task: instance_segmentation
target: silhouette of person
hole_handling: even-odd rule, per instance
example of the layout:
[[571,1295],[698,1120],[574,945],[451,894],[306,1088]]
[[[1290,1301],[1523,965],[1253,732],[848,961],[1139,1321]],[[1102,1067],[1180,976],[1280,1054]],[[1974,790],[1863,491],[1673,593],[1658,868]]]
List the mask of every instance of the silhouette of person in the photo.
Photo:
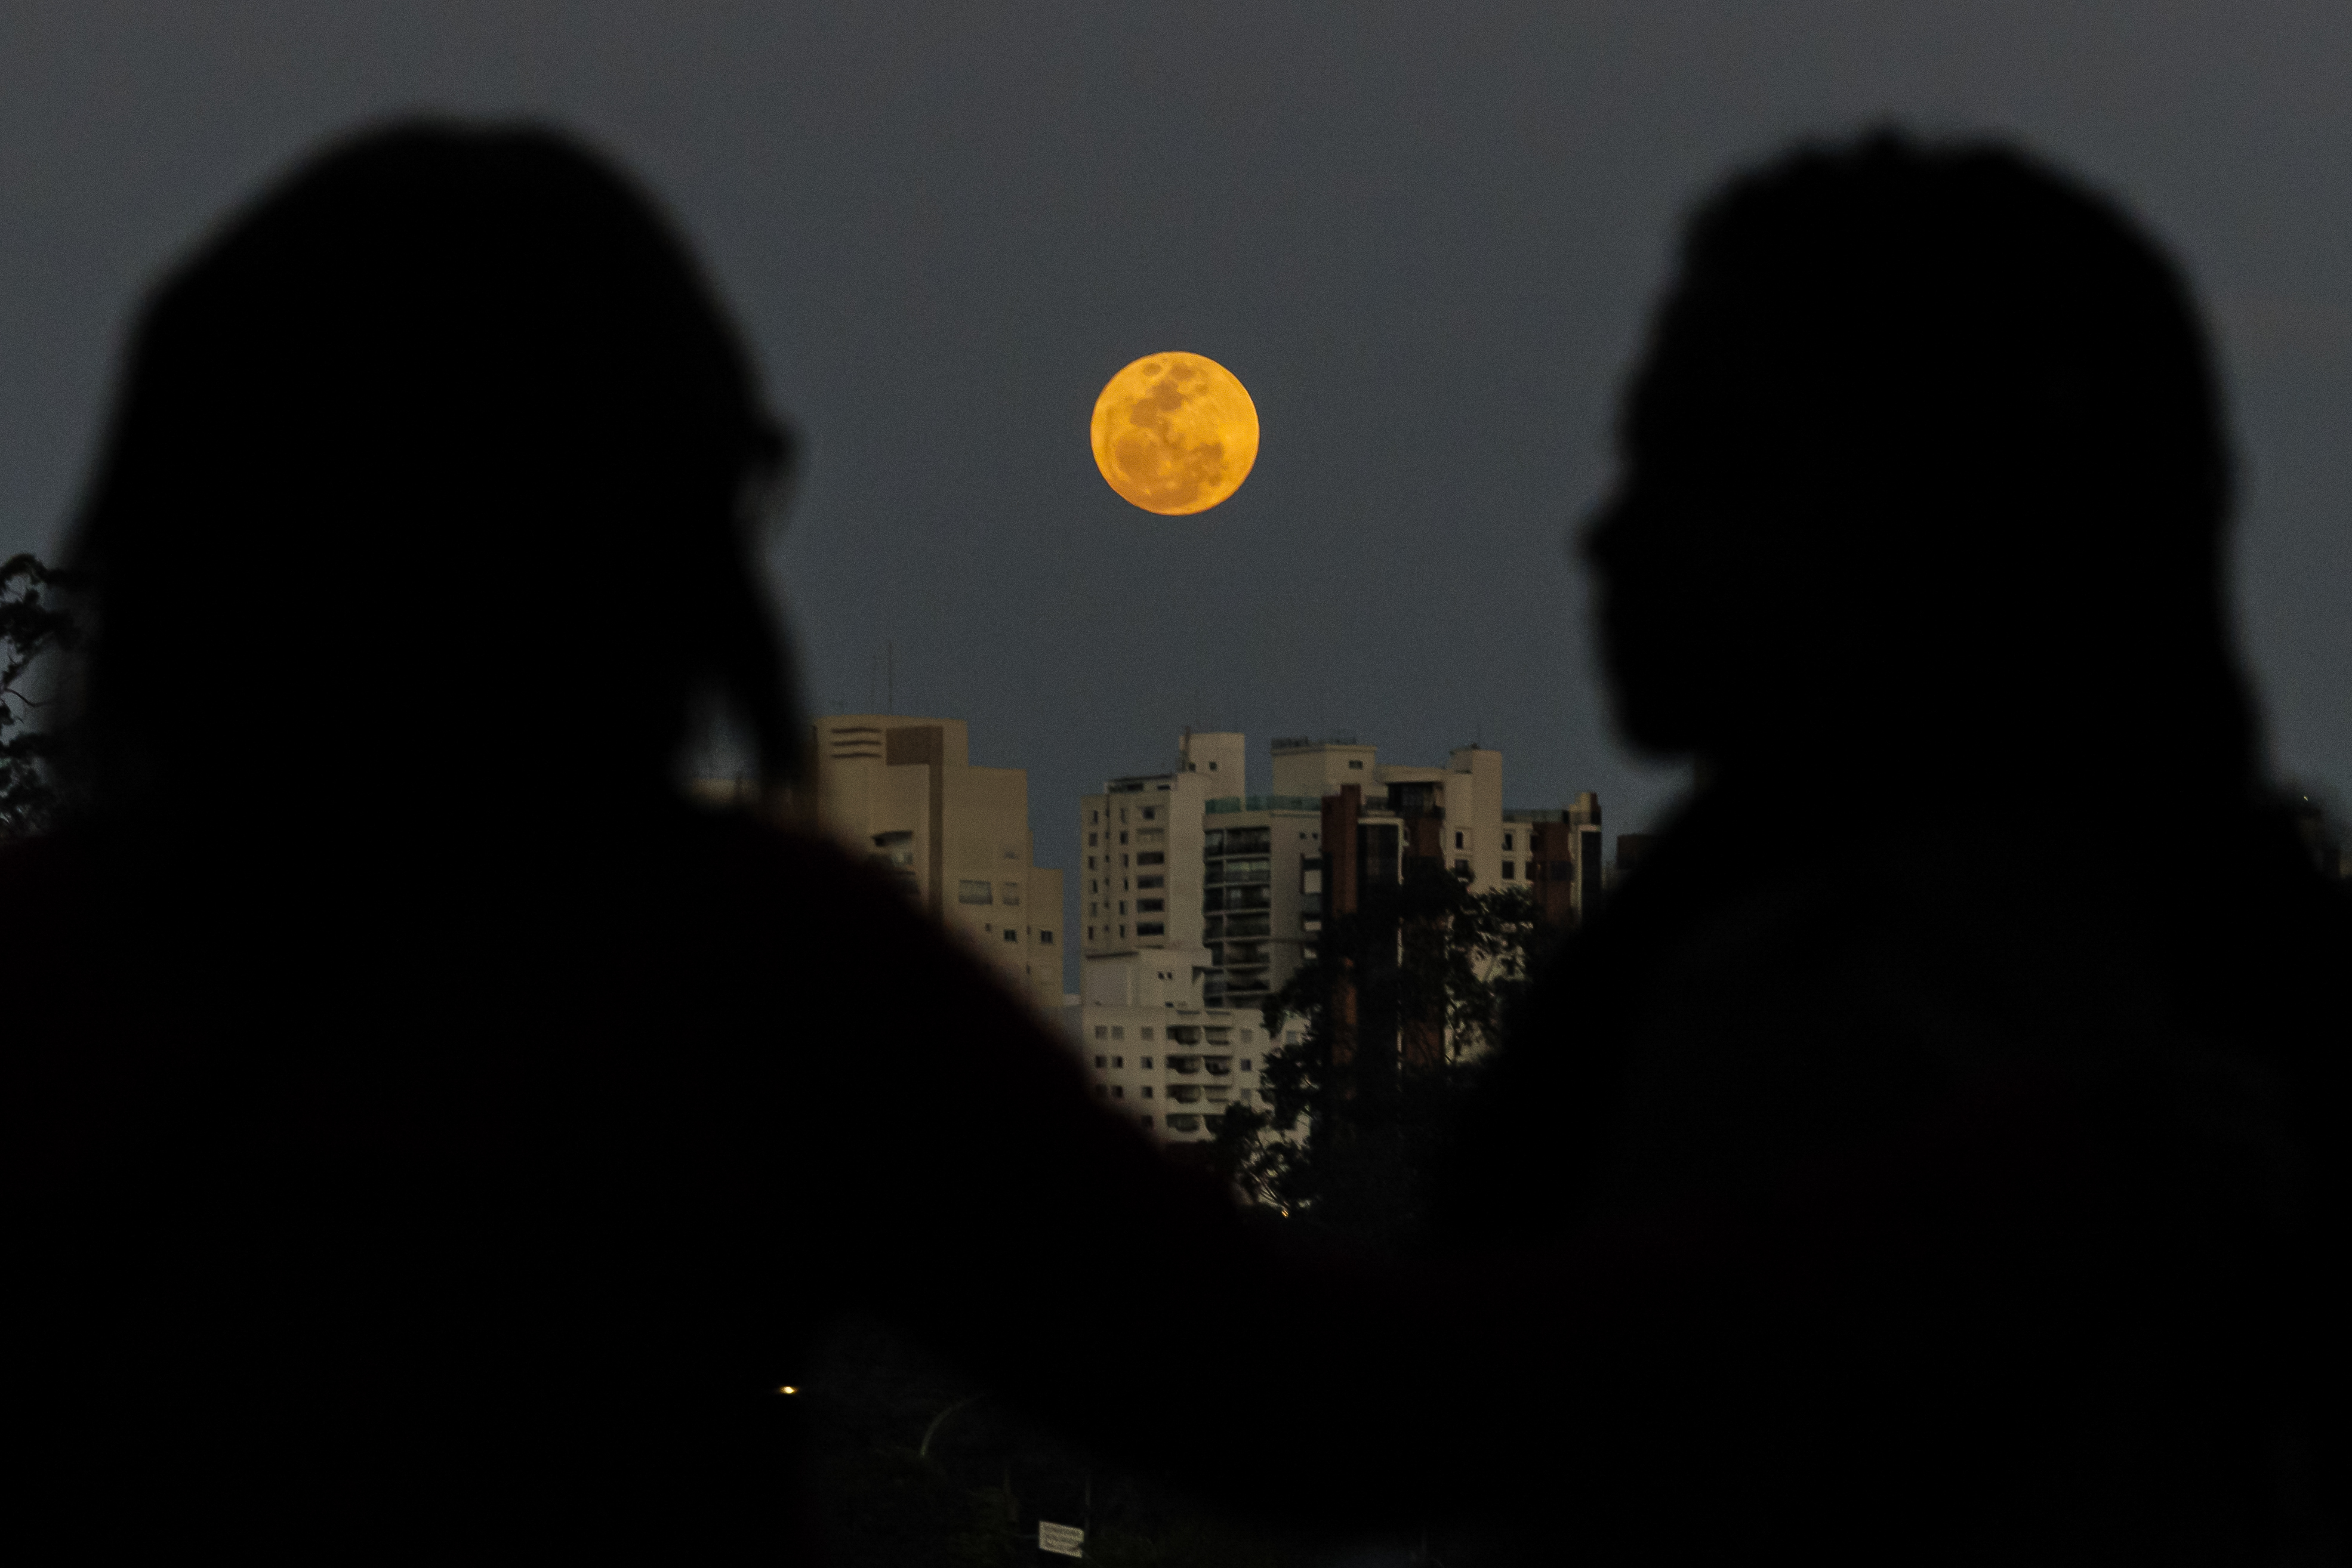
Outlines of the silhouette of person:
[[2222,584],[2231,468],[2204,336],[2176,269],[2115,205],[2010,149],[1879,135],[1801,149],[1732,181],[1697,210],[1624,405],[1620,483],[1583,534],[1619,724],[1641,747],[1698,759],[1702,787],[1604,908],[1538,978],[1439,1176],[1442,1238],[1459,1248],[1646,1233],[1696,1270],[1603,1427],[1575,1438],[1573,1497],[1487,1528],[1501,1561],[1552,1554],[1564,1532],[1594,1560],[2239,1563],[2343,1560],[2345,1302],[2332,1278],[2347,1220],[2341,987],[2352,924],[2262,781],[2256,723],[2231,652]]
[[[750,555],[752,526],[792,448],[707,287],[648,202],[602,162],[547,131],[418,123],[362,134],[301,168],[208,240],[146,303],[72,552],[95,612],[73,755],[76,819],[0,858],[13,1343],[5,1414],[20,1468],[8,1534],[47,1554],[110,1560],[229,1547],[247,1560],[790,1560],[806,1552],[792,1487],[795,1375],[825,1318],[850,1307],[887,1316],[1078,1434],[1258,1502],[1403,1521],[1426,1471],[1402,1445],[1413,1374],[1364,1378],[1385,1329],[1353,1293],[1368,1276],[1270,1249],[1211,1182],[1168,1167],[1130,1125],[1096,1112],[1074,1058],[893,889],[811,834],[685,804],[676,777],[698,702],[722,701],[753,738],[763,788],[790,803],[802,728]],[[1336,1423],[1312,1451],[1289,1455],[1282,1423],[1235,1421],[1224,1402],[1144,1399],[1119,1368],[1273,1297],[1330,1324],[1328,1355],[1276,1358],[1259,1389]],[[1120,1346],[1079,1339],[1080,1312],[1118,1313]]]

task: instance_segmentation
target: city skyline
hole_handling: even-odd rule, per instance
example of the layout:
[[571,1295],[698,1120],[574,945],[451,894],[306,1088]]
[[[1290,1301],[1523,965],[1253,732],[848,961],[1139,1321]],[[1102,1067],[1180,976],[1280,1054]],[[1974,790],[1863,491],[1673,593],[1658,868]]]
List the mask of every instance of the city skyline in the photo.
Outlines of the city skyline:
[[[1065,803],[1108,773],[1154,770],[1181,727],[1271,735],[1350,728],[1423,762],[1473,741],[1507,750],[1534,800],[1594,789],[1626,829],[1654,824],[1687,775],[1624,747],[1611,724],[1569,530],[1611,484],[1612,408],[1688,204],[1728,172],[1790,141],[1892,119],[1928,131],[2009,135],[2124,199],[2182,262],[2212,322],[2242,463],[2234,594],[2281,772],[2352,789],[2352,529],[2351,197],[2338,173],[2352,148],[2352,16],[2319,6],[2164,5],[2114,15],[1942,5],[1475,6],[1435,29],[1403,9],[1362,11],[1343,32],[1304,5],[1038,9],[1021,23],[916,6],[868,22],[813,6],[693,12],[589,4],[547,18],[465,3],[333,12],[263,4],[166,15],[93,5],[12,11],[0,41],[0,179],[13,240],[0,254],[0,550],[57,555],[131,313],[163,268],[322,137],[416,109],[550,119],[612,150],[675,213],[744,329],[805,454],[768,572],[793,633],[811,718],[882,707],[876,668],[892,645],[899,713],[956,714],[972,726],[978,763],[1029,770],[1032,832],[1056,843]],[[1180,346],[1216,359],[1249,386],[1269,434],[1246,486],[1192,519],[1143,515],[1104,486],[1087,442],[1092,399],[1135,354]],[[2053,801],[2071,786],[2019,755],[1972,760],[2024,800]],[[416,571],[453,541],[426,521],[384,548],[385,571]]]

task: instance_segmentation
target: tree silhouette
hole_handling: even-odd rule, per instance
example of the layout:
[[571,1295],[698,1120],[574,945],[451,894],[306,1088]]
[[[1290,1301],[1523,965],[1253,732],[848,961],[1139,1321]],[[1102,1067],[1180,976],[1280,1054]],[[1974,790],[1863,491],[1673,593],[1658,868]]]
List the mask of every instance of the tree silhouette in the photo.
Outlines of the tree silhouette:
[[71,651],[79,642],[79,627],[66,606],[65,597],[73,586],[69,573],[47,566],[30,554],[18,554],[0,566],[0,842],[34,836],[53,824],[62,801],[53,766],[63,739],[56,730],[33,727],[33,712],[46,705],[26,691],[26,675],[47,653]]
[[1212,1159],[1246,1197],[1291,1218],[1349,1239],[1389,1246],[1408,1245],[1423,1232],[1426,1217],[1424,1174],[1550,937],[1533,896],[1521,888],[1472,892],[1466,876],[1431,860],[1408,858],[1399,883],[1366,889],[1363,908],[1331,919],[1312,959],[1264,1005],[1263,1018],[1271,1039],[1294,1019],[1304,1024],[1301,1040],[1268,1055],[1260,1073],[1268,1108],[1234,1107],[1220,1121]]

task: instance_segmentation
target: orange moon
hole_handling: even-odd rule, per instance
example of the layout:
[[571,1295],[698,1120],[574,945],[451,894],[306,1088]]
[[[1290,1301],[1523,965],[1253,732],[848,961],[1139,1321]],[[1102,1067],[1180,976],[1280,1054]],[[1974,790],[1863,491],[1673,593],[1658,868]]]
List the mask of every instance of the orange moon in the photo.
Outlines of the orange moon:
[[1241,382],[1221,364],[1195,353],[1166,352],[1136,360],[1113,377],[1096,402],[1091,426],[1092,449],[1097,466],[1110,486],[1132,505],[1156,514],[1176,516],[1202,512],[1228,499],[1248,476],[1257,454],[1260,432],[1255,406]]

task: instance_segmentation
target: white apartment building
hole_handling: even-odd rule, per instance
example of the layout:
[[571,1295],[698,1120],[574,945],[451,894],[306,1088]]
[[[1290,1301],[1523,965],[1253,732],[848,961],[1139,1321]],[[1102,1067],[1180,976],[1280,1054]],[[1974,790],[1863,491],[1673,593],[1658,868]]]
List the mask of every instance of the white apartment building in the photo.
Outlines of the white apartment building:
[[901,716],[846,715],[827,717],[815,726],[814,751],[821,825],[855,852],[886,868],[916,903],[967,939],[1016,992],[1029,998],[1045,1019],[1059,1020],[1063,1003],[1063,872],[1034,865],[1024,769],[971,767],[967,724],[960,720]]
[[1264,1055],[1285,1041],[1266,1039],[1261,1008],[1312,956],[1323,923],[1326,800],[1339,806],[1353,785],[1357,876],[1395,881],[1406,855],[1432,856],[1467,874],[1475,890],[1516,885],[1538,890],[1548,866],[1535,858],[1531,830],[1502,809],[1502,754],[1477,746],[1455,748],[1442,768],[1380,764],[1375,748],[1349,738],[1277,738],[1272,745],[1272,793],[1249,794],[1244,735],[1186,731],[1171,772],[1115,779],[1079,802],[1080,1047],[1098,1097],[1115,1103],[1167,1143],[1213,1137],[1220,1105],[1261,1105]]
[[1214,1136],[1223,1111],[1237,1104],[1264,1109],[1261,1071],[1272,1045],[1256,1009],[1207,1006],[1202,998],[1200,949],[1152,948],[1087,961],[1083,970],[1078,1046],[1095,1093],[1107,1109],[1132,1116],[1160,1142],[1204,1144]]

